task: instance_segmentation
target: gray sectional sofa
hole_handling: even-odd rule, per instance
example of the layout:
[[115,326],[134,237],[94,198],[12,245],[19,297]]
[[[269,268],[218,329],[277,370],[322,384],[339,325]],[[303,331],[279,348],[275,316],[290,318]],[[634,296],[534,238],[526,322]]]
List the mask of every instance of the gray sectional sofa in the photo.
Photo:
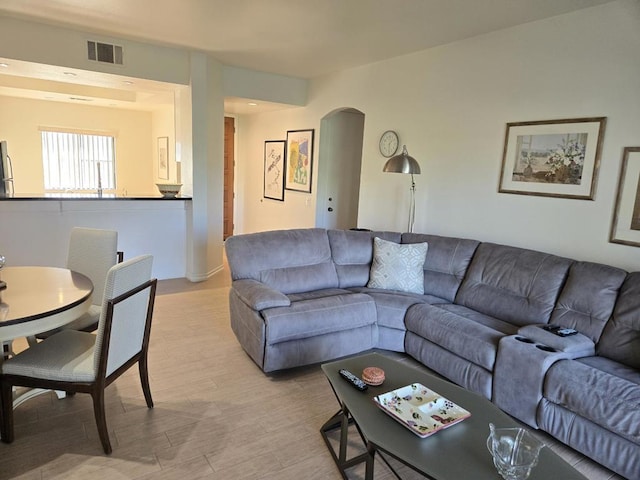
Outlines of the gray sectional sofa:
[[[498,407],[534,428],[541,429],[628,479],[640,479],[640,272],[629,273],[610,266],[564,258],[537,251],[477,241],[424,234],[313,229],[293,229],[228,237],[225,246],[232,277],[230,296],[231,327],[245,351],[266,372],[324,361],[374,348],[404,352],[450,380],[493,401]],[[376,238],[398,245],[428,243],[420,293],[369,287]],[[546,323],[577,329],[579,334],[562,338],[541,328]]]

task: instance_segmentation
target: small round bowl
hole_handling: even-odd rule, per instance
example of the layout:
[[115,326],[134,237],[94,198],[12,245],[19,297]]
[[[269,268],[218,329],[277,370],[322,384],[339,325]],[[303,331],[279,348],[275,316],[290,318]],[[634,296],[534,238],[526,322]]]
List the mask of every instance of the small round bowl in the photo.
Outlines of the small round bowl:
[[374,386],[380,385],[384,382],[385,378],[385,374],[383,369],[376,367],[366,367],[362,373],[362,380],[369,385]]
[[179,192],[181,188],[182,184],[162,183],[155,183],[160,193],[166,198],[172,198],[176,196]]

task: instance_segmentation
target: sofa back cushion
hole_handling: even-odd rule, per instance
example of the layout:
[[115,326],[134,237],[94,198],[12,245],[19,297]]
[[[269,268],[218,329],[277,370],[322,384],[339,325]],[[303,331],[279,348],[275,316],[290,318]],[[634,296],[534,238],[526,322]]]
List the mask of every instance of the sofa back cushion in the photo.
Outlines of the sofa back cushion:
[[424,266],[424,294],[441,298],[450,302],[453,301],[475,252],[480,242],[472,240],[415,233],[402,233],[402,244],[419,243],[425,242],[429,245]]
[[326,230],[316,228],[269,231],[228,237],[224,244],[231,273],[232,280],[247,279],[254,279],[286,294],[338,287],[338,277],[331,256],[331,251]]
[[572,260],[540,252],[490,243],[482,243],[477,249],[466,276],[456,296],[455,303],[463,305],[472,309],[519,326],[537,323],[547,323],[568,273]]
[[401,233],[379,231],[327,230],[332,255],[339,281],[340,288],[362,287],[366,286],[369,279],[370,269],[373,257],[373,239],[377,237],[391,242],[400,243]]
[[571,265],[568,277],[559,297],[549,322],[565,327],[574,328],[597,344],[606,323],[611,316],[622,284],[627,276],[627,272],[621,269],[606,265],[588,262],[576,262]]
[[597,354],[640,370],[640,271],[628,274],[622,286],[611,318],[604,329],[596,350]]

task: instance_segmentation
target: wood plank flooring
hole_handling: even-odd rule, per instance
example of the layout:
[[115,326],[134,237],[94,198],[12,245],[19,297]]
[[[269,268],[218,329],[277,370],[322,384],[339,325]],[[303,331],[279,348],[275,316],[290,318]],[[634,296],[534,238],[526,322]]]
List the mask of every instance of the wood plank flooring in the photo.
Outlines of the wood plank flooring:
[[[80,394],[60,400],[49,392],[24,404],[15,411],[16,439],[12,445],[0,444],[0,479],[42,480],[59,479],[89,479],[94,480],[251,479],[280,480],[341,478],[319,433],[320,426],[339,409],[330,387],[318,366],[305,367],[267,376],[262,373],[242,350],[230,329],[227,298],[230,275],[225,270],[206,282],[194,284],[184,280],[159,281],[150,350],[150,382],[156,408],[146,409],[136,369],[131,369],[106,390],[107,420],[113,448],[113,455],[104,455],[97,434],[90,397]],[[546,438],[556,451],[591,480],[620,479],[573,451]],[[376,480],[394,478],[381,461],[376,462]],[[355,468],[349,474],[353,480],[363,478],[363,468]],[[422,478],[405,469],[408,478]],[[17,341],[17,350],[27,345]]]

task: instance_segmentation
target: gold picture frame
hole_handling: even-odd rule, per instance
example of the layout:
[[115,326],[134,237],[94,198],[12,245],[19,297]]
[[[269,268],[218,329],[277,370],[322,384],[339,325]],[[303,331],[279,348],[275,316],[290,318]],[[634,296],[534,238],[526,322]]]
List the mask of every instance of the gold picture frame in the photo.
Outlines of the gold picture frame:
[[614,210],[610,235],[610,242],[615,243],[632,246],[640,246],[640,147],[625,147],[623,153],[623,157],[618,184],[618,188]]
[[507,123],[498,193],[506,193],[589,200],[594,199],[606,121],[606,117],[593,117],[555,120]]

